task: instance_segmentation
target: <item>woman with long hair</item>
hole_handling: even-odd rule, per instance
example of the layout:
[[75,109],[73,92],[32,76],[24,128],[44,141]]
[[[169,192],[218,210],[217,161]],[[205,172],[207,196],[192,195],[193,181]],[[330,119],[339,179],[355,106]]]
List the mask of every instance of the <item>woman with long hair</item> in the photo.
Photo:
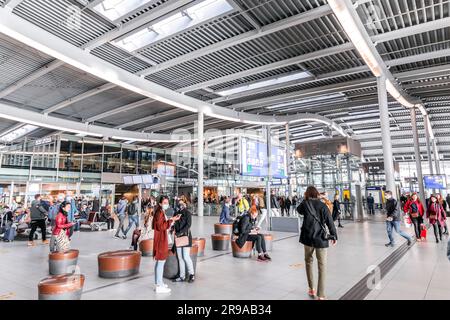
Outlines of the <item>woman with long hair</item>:
[[154,239],[153,256],[155,260],[155,289],[156,293],[170,293],[171,289],[163,282],[163,277],[164,265],[168,256],[169,247],[168,242],[168,231],[174,223],[180,219],[180,215],[167,219],[166,212],[169,208],[169,198],[166,196],[161,196],[156,207],[152,223],[153,231],[154,229]]
[[439,192],[436,196],[438,201],[442,207],[443,209],[443,214],[441,222],[441,225],[443,229],[443,233],[444,235],[448,235],[449,234],[448,229],[446,222],[447,217],[446,213],[447,209],[447,205],[449,205],[447,202]]
[[[195,278],[193,262],[190,256],[190,250],[192,246],[192,235],[190,230],[192,222],[192,214],[187,208],[187,204],[183,201],[180,200],[179,205],[180,209],[179,211],[180,219],[176,221],[173,228],[175,235],[174,248],[177,254],[179,266],[179,274],[177,278],[172,280],[175,282],[182,282],[186,280],[190,283],[194,282]],[[187,273],[188,273],[186,278],[186,266],[187,268]]]
[[408,214],[414,227],[415,234],[416,238],[417,241],[421,241],[420,233],[421,231],[420,227],[423,222],[423,216],[425,211],[423,205],[418,197],[417,193],[413,193],[411,196],[410,200],[406,203],[404,210],[404,212]]
[[432,225],[434,232],[436,240],[436,243],[439,243],[439,240],[442,241],[442,225],[443,217],[445,217],[445,212],[442,206],[439,202],[437,195],[431,195],[429,205],[427,209],[426,217],[429,219],[429,223]]
[[[325,300],[325,285],[327,258],[327,250],[330,241],[334,246],[337,242],[337,232],[328,208],[320,199],[320,195],[317,189],[313,186],[309,186],[304,195],[304,200],[297,209],[298,213],[303,216],[303,223],[301,228],[300,241],[304,246],[304,250],[307,280],[309,288],[308,293],[310,297],[316,297],[320,300]],[[317,295],[314,288],[313,271],[314,258],[313,257],[315,252],[318,262],[318,274],[319,274]],[[326,229],[328,227],[328,233]]]

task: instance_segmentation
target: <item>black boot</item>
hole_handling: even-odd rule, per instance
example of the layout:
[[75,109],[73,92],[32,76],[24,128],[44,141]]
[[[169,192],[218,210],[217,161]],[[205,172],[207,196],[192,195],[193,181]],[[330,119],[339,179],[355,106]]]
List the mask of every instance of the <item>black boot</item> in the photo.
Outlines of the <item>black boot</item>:
[[188,283],[191,283],[195,281],[195,275],[194,274],[190,274],[188,278]]

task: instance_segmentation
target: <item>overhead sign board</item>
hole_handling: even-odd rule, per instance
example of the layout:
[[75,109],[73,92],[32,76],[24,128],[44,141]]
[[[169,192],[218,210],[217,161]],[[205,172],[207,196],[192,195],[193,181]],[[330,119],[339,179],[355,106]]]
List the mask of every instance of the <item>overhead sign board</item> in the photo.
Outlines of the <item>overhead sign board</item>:
[[[268,167],[267,144],[263,142],[258,141],[245,138],[241,138],[241,152],[240,156],[241,164],[241,173],[245,176],[264,177],[268,176]],[[272,146],[270,163],[272,176],[276,178],[285,178],[287,170],[286,169],[285,153],[284,149],[277,146]]]

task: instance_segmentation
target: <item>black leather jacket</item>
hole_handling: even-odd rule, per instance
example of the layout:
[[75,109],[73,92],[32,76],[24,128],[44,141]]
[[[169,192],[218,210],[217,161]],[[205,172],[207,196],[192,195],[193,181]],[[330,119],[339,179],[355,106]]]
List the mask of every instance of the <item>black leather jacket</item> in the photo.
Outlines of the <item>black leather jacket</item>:
[[313,216],[314,213],[311,213],[305,202],[309,200],[315,210],[315,214],[321,223],[323,225],[327,226],[330,234],[337,241],[337,232],[328,208],[325,204],[318,199],[310,199],[308,200],[304,200],[297,209],[298,213],[304,216],[299,242],[305,245],[316,248],[325,248],[329,247],[329,242],[323,238],[323,230],[320,224]]
[[183,209],[178,211],[177,214],[181,214],[181,216],[180,220],[176,221],[174,225],[175,235],[178,237],[184,236],[188,236],[189,238],[189,247],[193,246],[192,245],[192,237],[190,229],[191,228],[192,220],[192,215],[190,211],[185,208]]

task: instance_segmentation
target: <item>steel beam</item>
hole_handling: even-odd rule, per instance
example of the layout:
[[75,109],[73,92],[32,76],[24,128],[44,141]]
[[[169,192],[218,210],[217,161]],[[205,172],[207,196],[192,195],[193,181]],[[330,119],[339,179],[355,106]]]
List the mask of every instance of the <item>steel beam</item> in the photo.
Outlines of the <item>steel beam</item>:
[[243,78],[252,75],[268,71],[285,67],[296,64],[313,60],[332,55],[346,51],[351,50],[354,46],[350,43],[346,43],[344,44],[321,50],[309,53],[292,58],[250,69],[217,78],[181,88],[176,91],[181,92],[189,92],[223,83]]
[[105,84],[100,86],[70,98],[63,101],[55,105],[50,107],[43,110],[42,113],[47,115],[48,114],[56,111],[68,106],[72,104],[93,96],[100,93],[111,89],[115,87],[116,87],[116,85],[112,83],[107,83]]
[[159,72],[184,62],[204,56],[221,50],[233,46],[272,34],[273,33],[313,20],[332,13],[331,9],[327,4],[319,7],[270,24],[262,27],[258,30],[253,30],[216,43],[206,47],[183,55],[145,70],[139,72],[138,75],[148,75]]
[[117,28],[112,30],[101,36],[93,40],[86,44],[81,48],[91,50],[108,42],[126,34],[153,21],[178,9],[192,2],[194,0],[179,0],[177,1],[169,1],[161,5],[155,10],[151,10],[151,12],[147,14],[139,16],[128,23],[126,23]]
[[180,113],[180,110],[176,109],[172,109],[174,110],[170,110],[154,114],[144,117],[119,125],[115,127],[120,129],[134,126],[140,124],[144,123],[168,116],[175,114]]
[[123,112],[128,111],[141,106],[152,103],[153,102],[157,100],[155,100],[150,98],[147,98],[140,100],[111,110],[110,110],[83,120],[83,122],[93,122],[98,120],[104,118]]
[[[60,38],[44,30],[21,18],[1,10],[0,11],[0,32],[9,36],[35,49],[52,56],[72,66],[131,91],[179,108],[193,112],[203,111],[206,116],[230,121],[250,124],[271,125],[282,125],[293,120],[304,121],[294,116],[269,116],[257,115],[240,112],[210,104],[188,96],[177,93],[163,86],[148,81],[141,77],[132,74],[124,70],[88,53],[84,50],[77,48]],[[336,124],[328,120],[339,133],[345,135],[345,131]],[[315,119],[315,115],[311,115],[306,119]],[[303,114],[298,117],[305,116]]]
[[44,75],[50,72],[63,65],[63,61],[55,60],[43,66],[11,85],[4,89],[0,91],[0,98],[2,98],[10,94],[26,85]]
[[55,117],[9,105],[5,103],[0,103],[0,118],[8,119],[14,121],[20,122],[50,129],[92,136],[108,138],[124,140],[133,140],[147,142],[171,142],[188,141],[190,140],[179,140],[171,135],[161,134],[145,133],[118,129],[88,124],[62,118]]

